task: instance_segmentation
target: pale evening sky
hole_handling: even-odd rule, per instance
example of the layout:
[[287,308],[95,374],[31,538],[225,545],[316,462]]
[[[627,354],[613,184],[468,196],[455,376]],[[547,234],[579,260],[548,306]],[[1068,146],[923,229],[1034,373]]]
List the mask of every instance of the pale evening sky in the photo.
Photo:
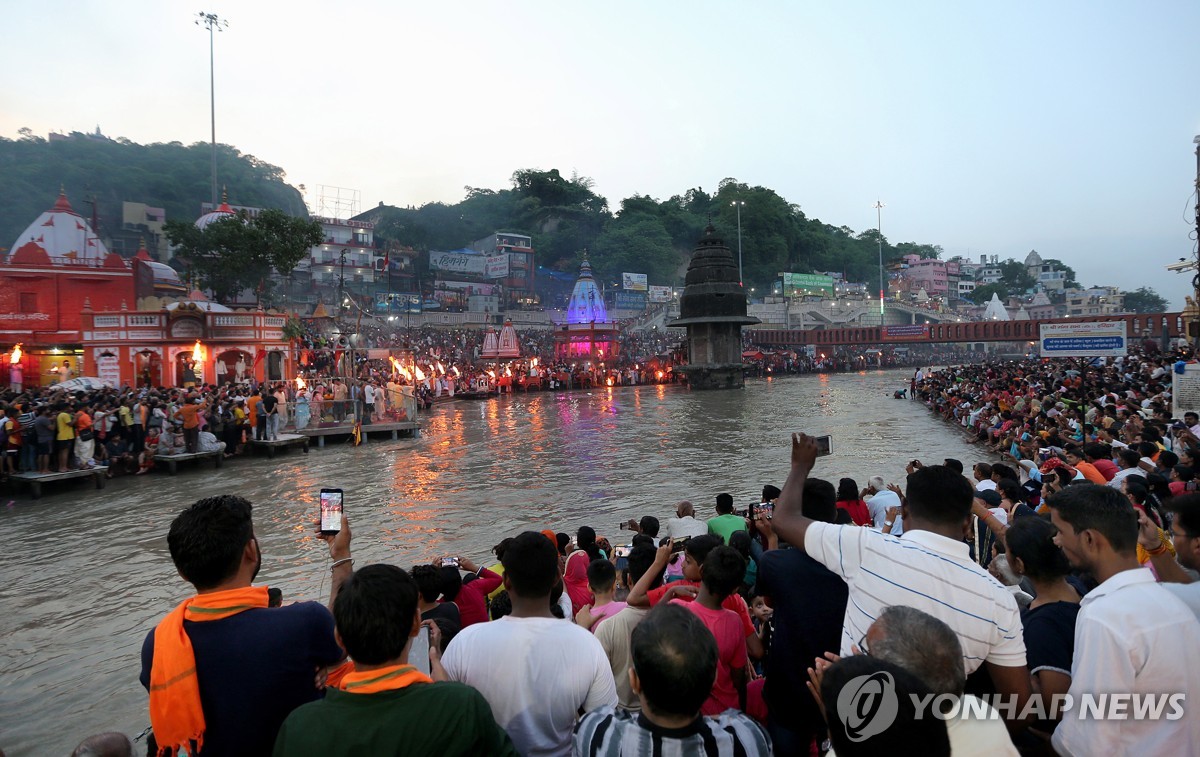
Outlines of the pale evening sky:
[[216,37],[217,137],[287,171],[290,183],[361,189],[363,206],[460,200],[464,185],[504,188],[516,168],[556,168],[589,176],[614,208],[633,192],[663,198],[699,186],[711,192],[723,177],[769,187],[823,221],[860,230],[875,224],[874,199],[886,202],[882,224],[889,240],[940,243],[948,253],[1022,258],[1032,248],[1073,265],[1084,284],[1151,285],[1180,307],[1191,280],[1162,267],[1192,253],[1190,196],[1196,171],[1193,136],[1200,133],[1200,103],[1194,81],[1200,59],[1200,4],[1190,0],[1137,2],[970,3],[630,2],[322,2],[185,3],[174,0],[84,0],[54,6],[6,2],[4,60],[0,81],[0,135],[12,138],[23,125],[38,132],[100,129],[141,143],[209,140],[208,34],[192,22],[200,9],[229,17],[230,28]]

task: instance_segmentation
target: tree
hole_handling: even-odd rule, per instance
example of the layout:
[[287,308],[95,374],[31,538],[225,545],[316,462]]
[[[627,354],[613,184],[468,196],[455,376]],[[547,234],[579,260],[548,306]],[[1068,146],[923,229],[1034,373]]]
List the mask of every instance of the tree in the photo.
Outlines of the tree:
[[1008,288],[1002,283],[995,283],[977,287],[970,293],[969,297],[976,305],[980,305],[984,304],[992,299],[993,294],[997,295],[1001,301],[1005,300],[1008,296]]
[[1135,290],[1124,294],[1124,307],[1127,312],[1136,313],[1162,313],[1168,310],[1169,304],[1167,300],[1161,296],[1152,288],[1142,286]]
[[228,301],[244,289],[254,289],[260,298],[269,298],[270,288],[269,277],[273,269],[284,276],[288,276],[311,247],[321,242],[323,236],[321,225],[315,221],[291,217],[276,209],[267,209],[251,220],[241,214],[214,221],[201,230],[192,223],[170,220],[165,226],[165,234],[198,278],[201,285],[212,291],[217,301]]
[[1011,259],[1000,262],[1001,280],[1009,292],[1023,292],[1032,288],[1036,285],[1037,281],[1029,272],[1024,263]]

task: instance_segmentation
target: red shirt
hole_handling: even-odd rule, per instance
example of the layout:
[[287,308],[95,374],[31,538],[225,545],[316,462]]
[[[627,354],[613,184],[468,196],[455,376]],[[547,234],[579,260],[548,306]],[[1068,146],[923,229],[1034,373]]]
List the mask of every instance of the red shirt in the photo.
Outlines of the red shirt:
[[1109,482],[1115,477],[1119,469],[1112,460],[1102,458],[1095,460],[1092,464],[1104,477]]
[[[741,621],[745,637],[755,632],[754,626],[749,616],[747,605],[740,595],[733,593],[722,602],[722,607],[737,614]],[[699,582],[682,580],[669,583],[648,592],[647,596],[651,606],[656,606],[671,586],[677,585],[699,587]],[[680,597],[673,601],[689,603],[693,601],[693,597]]]
[[745,668],[747,663],[746,637],[739,632],[739,623],[736,613],[726,609],[712,610],[696,602],[685,602],[673,599],[672,603],[679,604],[696,614],[712,633],[717,643],[718,653],[717,674],[709,697],[701,707],[702,715],[716,716],[729,709],[739,707],[738,694],[732,679],[732,670]]
[[488,621],[486,597],[502,584],[501,576],[485,568],[480,568],[476,579],[464,584],[455,600],[459,610],[462,629],[476,623]]
[[837,502],[837,507],[846,510],[849,514],[854,524],[861,526],[869,526],[874,525],[865,501],[861,499],[856,500],[842,500]]

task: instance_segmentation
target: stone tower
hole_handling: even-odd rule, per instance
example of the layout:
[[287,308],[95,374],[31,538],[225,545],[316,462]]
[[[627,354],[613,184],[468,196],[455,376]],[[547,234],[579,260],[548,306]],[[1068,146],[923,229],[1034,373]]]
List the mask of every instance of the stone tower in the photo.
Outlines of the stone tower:
[[682,368],[694,389],[722,389],[739,388],[744,385],[740,332],[743,326],[761,323],[759,319],[747,316],[747,300],[744,288],[739,284],[737,264],[731,251],[716,235],[714,227],[710,224],[694,250],[687,271],[684,291],[680,304],[680,317],[667,325],[687,328],[688,364]]

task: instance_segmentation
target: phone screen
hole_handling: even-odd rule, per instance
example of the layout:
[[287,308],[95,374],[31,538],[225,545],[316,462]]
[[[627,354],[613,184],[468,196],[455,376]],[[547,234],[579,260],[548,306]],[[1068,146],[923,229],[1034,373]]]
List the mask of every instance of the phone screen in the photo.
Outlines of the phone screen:
[[825,456],[832,453],[832,439],[831,435],[825,435],[814,438],[818,449],[817,456]]
[[343,491],[338,489],[323,489],[320,493],[320,529],[323,534],[335,534],[340,532],[341,517],[343,513]]
[[412,641],[408,658],[408,663],[418,670],[426,675],[430,675],[430,662],[429,653],[430,645],[429,628],[423,625],[418,632],[418,634]]

